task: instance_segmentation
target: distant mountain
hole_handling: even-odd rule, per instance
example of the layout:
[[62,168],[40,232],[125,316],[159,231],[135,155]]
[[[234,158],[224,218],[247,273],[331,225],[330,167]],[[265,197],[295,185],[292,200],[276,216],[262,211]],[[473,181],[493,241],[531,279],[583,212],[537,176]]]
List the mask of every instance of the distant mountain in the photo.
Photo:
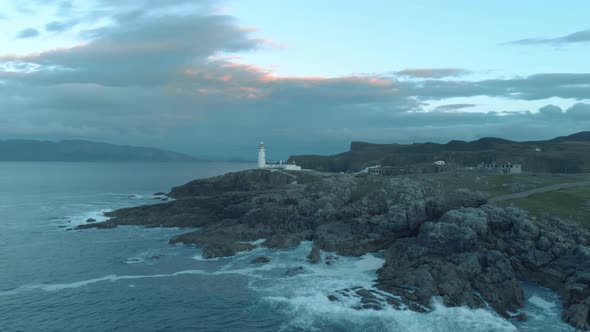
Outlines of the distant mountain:
[[495,162],[502,163],[509,162],[522,164],[525,171],[565,173],[590,172],[590,130],[571,135],[544,141],[537,141],[517,142],[499,138],[489,137],[470,142],[454,140],[445,144],[429,143],[399,144],[376,144],[361,142],[351,142],[350,151],[331,156],[303,155],[289,157],[289,162],[294,161],[303,168],[335,172],[356,171],[375,165],[401,167],[409,169],[414,169],[427,165],[432,165],[433,161],[441,160],[460,166],[469,166],[473,167],[482,162]]
[[195,159],[190,156],[175,152],[145,147],[125,146],[81,140],[66,140],[57,142],[49,141],[25,140],[0,140],[0,161],[190,161]]

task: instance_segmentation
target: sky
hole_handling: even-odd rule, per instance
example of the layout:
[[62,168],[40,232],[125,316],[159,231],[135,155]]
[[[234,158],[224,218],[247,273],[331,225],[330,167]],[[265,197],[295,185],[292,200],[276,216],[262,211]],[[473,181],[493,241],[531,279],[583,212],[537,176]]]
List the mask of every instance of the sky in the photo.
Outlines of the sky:
[[501,0],[490,2],[462,0],[437,1],[341,0],[0,0],[0,139],[85,139],[118,144],[152,146],[212,159],[255,159],[258,141],[265,141],[270,159],[285,159],[292,154],[332,154],[347,151],[351,140],[381,143],[444,142],[455,139],[470,140],[491,136],[520,140],[546,139],[590,129],[590,27],[587,0],[550,2]]

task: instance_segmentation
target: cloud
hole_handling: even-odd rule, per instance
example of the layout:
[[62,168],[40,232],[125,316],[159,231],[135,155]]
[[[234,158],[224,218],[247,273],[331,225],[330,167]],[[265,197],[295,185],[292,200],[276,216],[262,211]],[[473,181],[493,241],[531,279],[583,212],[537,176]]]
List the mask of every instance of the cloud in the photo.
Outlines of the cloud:
[[590,104],[584,103],[577,103],[573,105],[573,106],[566,110],[566,114],[571,117],[576,119],[585,120],[587,121],[590,120]]
[[192,66],[207,66],[208,58],[220,52],[233,52],[251,50],[258,47],[259,42],[249,37],[249,33],[236,26],[233,18],[226,16],[210,16],[192,15],[176,16],[172,15],[160,16],[153,16],[142,13],[135,13],[133,17],[118,17],[116,25],[97,29],[86,32],[94,38],[89,43],[69,48],[52,50],[40,53],[21,56],[5,55],[0,56],[0,62],[28,62],[41,66],[38,72],[12,75],[12,79],[18,79],[34,84],[93,83],[110,86],[163,84],[179,78],[184,70]]
[[465,97],[480,96],[501,97],[524,100],[538,100],[556,97],[581,100],[590,98],[590,73],[551,73],[549,74],[537,74],[526,77],[518,77],[507,79],[493,79],[476,81],[442,80],[428,80],[417,83],[413,82],[406,82],[400,83],[400,89],[404,91],[410,96],[415,96],[424,99],[442,99],[456,97]]
[[400,76],[415,78],[438,78],[451,77],[462,76],[470,73],[470,71],[464,69],[454,68],[416,68],[412,69],[407,69],[394,73]]
[[16,37],[18,39],[23,39],[36,37],[40,35],[40,33],[37,29],[31,28],[28,28],[24,29],[19,32],[18,33]]
[[564,36],[553,38],[530,38],[517,40],[504,43],[506,45],[540,45],[544,44],[555,45],[569,44],[580,43],[586,43],[590,42],[590,29],[575,32]]
[[[0,132],[3,136],[47,139],[84,138],[128,144],[152,145],[210,157],[238,156],[247,157],[255,156],[256,141],[269,141],[271,158],[283,158],[292,153],[332,153],[345,150],[351,140],[383,142],[442,141],[502,135],[514,139],[532,139],[563,135],[590,127],[585,99],[590,99],[590,74],[555,73],[491,80],[468,80],[459,76],[470,73],[465,69],[445,68],[406,69],[388,77],[380,75],[355,75],[339,77],[298,77],[277,75],[267,68],[241,62],[240,53],[255,52],[269,45],[254,29],[241,27],[233,16],[211,14],[213,1],[102,0],[98,9],[91,11],[88,17],[68,16],[47,25],[47,31],[63,31],[71,20],[109,21],[109,25],[84,31],[80,45],[32,54],[0,54]],[[441,105],[432,113],[422,108],[427,101],[480,95],[521,100],[541,100],[555,96],[581,102],[564,111],[555,106],[546,106],[535,112],[507,113],[474,113],[463,110],[476,105],[467,103]]]
[[454,104],[442,105],[435,108],[435,110],[440,111],[456,110],[478,106],[475,104],[462,103],[460,104]]
[[560,116],[563,115],[563,111],[560,107],[550,104],[551,105],[547,105],[539,109],[539,113],[550,117]]
[[63,32],[71,29],[78,24],[78,20],[71,20],[67,21],[54,21],[50,22],[45,25],[45,30],[49,32]]
[[72,2],[73,1],[62,1],[58,6],[56,12],[57,10],[58,15],[63,16],[69,16],[75,8]]

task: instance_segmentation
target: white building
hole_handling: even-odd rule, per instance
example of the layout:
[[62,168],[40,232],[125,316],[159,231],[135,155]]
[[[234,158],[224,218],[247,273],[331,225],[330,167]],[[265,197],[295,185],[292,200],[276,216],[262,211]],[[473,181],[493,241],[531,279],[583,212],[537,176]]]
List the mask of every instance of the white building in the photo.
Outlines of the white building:
[[290,164],[288,163],[284,163],[282,160],[278,162],[274,163],[266,163],[265,146],[263,142],[260,142],[258,150],[258,168],[263,169],[277,169],[292,170],[297,171],[301,170],[301,167],[296,165],[294,162]]
[[478,165],[478,169],[480,170],[492,172],[502,174],[521,174],[522,172],[522,165],[520,164],[513,164],[509,163],[505,164],[487,163],[482,163]]

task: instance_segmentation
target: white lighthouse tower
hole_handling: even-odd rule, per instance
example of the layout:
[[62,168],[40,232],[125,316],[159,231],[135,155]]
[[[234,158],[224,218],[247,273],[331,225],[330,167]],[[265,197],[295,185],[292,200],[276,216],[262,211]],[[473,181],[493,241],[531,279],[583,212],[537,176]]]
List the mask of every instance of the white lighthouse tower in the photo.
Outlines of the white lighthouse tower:
[[258,168],[265,168],[266,163],[265,154],[265,146],[263,142],[260,142],[258,150]]

